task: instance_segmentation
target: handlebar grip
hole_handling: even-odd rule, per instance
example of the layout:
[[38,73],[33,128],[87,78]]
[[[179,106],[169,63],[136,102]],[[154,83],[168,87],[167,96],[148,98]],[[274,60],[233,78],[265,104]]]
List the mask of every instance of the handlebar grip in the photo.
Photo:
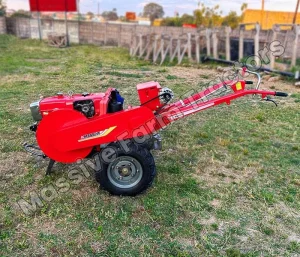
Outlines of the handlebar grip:
[[251,81],[246,80],[245,83],[246,84],[255,84],[253,83],[255,82]]
[[275,96],[286,97],[288,96],[288,94],[283,92],[275,92]]

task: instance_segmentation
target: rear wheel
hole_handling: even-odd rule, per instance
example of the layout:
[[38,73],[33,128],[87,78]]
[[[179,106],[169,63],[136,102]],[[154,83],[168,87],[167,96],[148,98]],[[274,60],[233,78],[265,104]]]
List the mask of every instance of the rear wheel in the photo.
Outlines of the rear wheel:
[[96,180],[98,181],[102,188],[115,195],[133,196],[141,193],[151,186],[155,177],[156,173],[156,169],[154,159],[152,155],[149,150],[140,146],[131,143],[130,147],[130,151],[126,152],[120,148],[116,147],[116,157],[111,163],[107,164],[103,164],[102,170],[96,173]]

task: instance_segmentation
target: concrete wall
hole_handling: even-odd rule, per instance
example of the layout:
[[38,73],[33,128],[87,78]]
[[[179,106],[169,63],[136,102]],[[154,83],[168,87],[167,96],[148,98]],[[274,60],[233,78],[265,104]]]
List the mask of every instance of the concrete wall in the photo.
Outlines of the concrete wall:
[[[68,32],[70,43],[77,43],[101,45],[109,45],[120,46],[128,48],[132,46],[134,40],[134,36],[139,34],[148,35],[169,35],[175,38],[187,33],[191,33],[192,35],[201,34],[201,48],[205,49],[206,45],[205,30],[199,31],[198,29],[177,27],[159,27],[130,24],[104,23],[80,21],[68,21]],[[18,18],[6,18],[7,33],[16,35],[21,38],[39,38],[38,19]],[[41,35],[43,39],[47,39],[47,35],[51,32],[64,33],[66,32],[65,22],[57,20],[41,20]],[[277,38],[286,49],[284,56],[288,58],[292,55],[293,44],[294,36],[293,32],[288,30],[289,31],[282,31],[278,34]],[[272,41],[272,30],[260,30],[260,49],[262,49]],[[224,54],[225,48],[225,35],[223,30],[219,30],[218,35],[218,51],[220,54]],[[253,39],[255,35],[255,30],[246,30],[244,33],[244,39]],[[5,19],[0,16],[0,34],[5,32]],[[231,32],[230,37],[239,37],[239,30],[237,29]],[[298,42],[298,49],[300,49],[300,39]],[[300,51],[296,54],[300,57]]]
[[0,34],[6,34],[6,21],[5,17],[0,17]]

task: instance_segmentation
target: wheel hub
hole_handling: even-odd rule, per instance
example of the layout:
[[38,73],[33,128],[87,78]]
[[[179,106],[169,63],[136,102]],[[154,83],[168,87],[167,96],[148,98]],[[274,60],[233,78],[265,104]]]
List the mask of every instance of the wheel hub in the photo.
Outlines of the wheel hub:
[[131,168],[127,166],[122,166],[124,167],[119,168],[119,174],[122,176],[130,176],[132,172]]
[[141,165],[139,161],[138,162],[135,158],[128,156],[123,156],[116,158],[109,166],[107,172],[108,177],[112,184],[113,184],[118,187],[123,188],[129,188],[134,186],[139,183],[141,179],[143,174],[143,170]]

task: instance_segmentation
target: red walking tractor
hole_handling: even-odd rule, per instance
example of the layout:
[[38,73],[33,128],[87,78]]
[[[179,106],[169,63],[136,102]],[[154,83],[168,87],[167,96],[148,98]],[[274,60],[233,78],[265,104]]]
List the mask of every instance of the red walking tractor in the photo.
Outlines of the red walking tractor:
[[[69,95],[59,93],[55,96],[43,99],[30,105],[32,115],[36,123],[29,128],[36,133],[38,146],[24,144],[26,150],[33,154],[39,155],[51,159],[46,174],[51,173],[54,162],[71,163],[90,157],[96,154],[101,155],[101,169],[95,172],[96,179],[104,189],[115,195],[136,195],[147,189],[152,183],[156,174],[155,162],[150,151],[154,149],[161,149],[161,137],[157,132],[177,120],[211,107],[224,103],[229,104],[234,99],[248,95],[261,95],[263,99],[271,101],[270,96],[287,96],[287,93],[259,90],[260,80],[260,74],[242,68],[242,73],[251,73],[257,75],[258,81],[255,89],[247,89],[246,85],[254,83],[241,79],[234,81],[226,81],[219,83],[178,102],[170,103],[173,97],[173,92],[167,88],[161,88],[158,82],[150,82],[137,85],[137,89],[140,101],[140,106],[130,106],[126,109],[123,109],[124,100],[115,88],[110,88],[104,93],[88,93]],[[228,93],[222,96],[215,96],[217,92],[225,89]]]

